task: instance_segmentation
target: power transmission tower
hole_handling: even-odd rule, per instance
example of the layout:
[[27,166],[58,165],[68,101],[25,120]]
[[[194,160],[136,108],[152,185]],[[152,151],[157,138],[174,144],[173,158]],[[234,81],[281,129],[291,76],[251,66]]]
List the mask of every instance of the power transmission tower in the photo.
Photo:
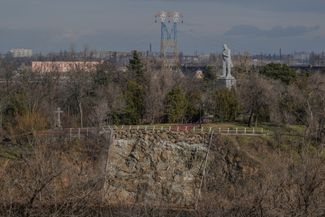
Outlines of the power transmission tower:
[[155,20],[156,24],[158,19],[159,20],[161,25],[161,38],[160,55],[163,61],[163,67],[167,68],[171,68],[175,67],[178,63],[179,62],[178,55],[178,25],[179,23],[183,23],[183,15],[179,12],[175,11],[171,12],[161,11],[155,15]]

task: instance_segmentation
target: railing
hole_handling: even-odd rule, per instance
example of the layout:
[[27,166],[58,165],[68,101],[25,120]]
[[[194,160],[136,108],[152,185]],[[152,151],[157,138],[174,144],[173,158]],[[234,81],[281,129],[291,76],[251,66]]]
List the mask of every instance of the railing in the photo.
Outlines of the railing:
[[229,128],[211,127],[192,125],[165,125],[161,126],[143,125],[122,125],[120,126],[113,126],[111,127],[115,130],[134,130],[155,131],[163,131],[184,132],[194,132],[199,133],[197,132],[208,133],[213,133],[225,135],[266,135],[269,133],[262,128]]
[[59,136],[68,136],[70,139],[75,138],[88,137],[91,135],[105,134],[111,130],[117,131],[134,131],[138,130],[152,132],[166,131],[169,132],[182,132],[205,133],[209,133],[225,135],[234,136],[257,136],[266,135],[270,134],[262,128],[225,128],[204,126],[192,125],[160,125],[162,126],[156,125],[123,125],[119,126],[113,125],[115,126],[106,126],[95,128],[71,128],[59,129],[53,130],[41,131],[37,133],[38,135]]
[[88,138],[88,137],[100,134],[104,134],[109,132],[109,128],[107,127],[105,128],[70,128],[58,129],[54,129],[42,131],[38,131],[36,134],[39,136],[51,136],[58,137],[63,136],[68,137],[71,141],[71,139],[76,138],[80,139],[81,137]]

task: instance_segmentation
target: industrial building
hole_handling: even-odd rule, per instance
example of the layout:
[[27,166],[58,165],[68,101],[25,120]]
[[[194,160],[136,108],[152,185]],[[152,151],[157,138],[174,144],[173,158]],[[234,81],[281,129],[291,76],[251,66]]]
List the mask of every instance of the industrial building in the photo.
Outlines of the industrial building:
[[32,57],[33,53],[32,49],[14,48],[16,49],[11,49],[9,52],[12,57],[17,58]]

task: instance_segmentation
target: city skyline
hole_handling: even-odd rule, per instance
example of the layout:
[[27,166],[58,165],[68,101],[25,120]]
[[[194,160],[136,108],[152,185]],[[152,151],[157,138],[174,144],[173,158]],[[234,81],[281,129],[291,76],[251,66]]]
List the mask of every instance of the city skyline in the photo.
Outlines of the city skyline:
[[77,49],[81,49],[85,46],[91,49],[104,50],[119,50],[124,51],[135,50],[148,50],[151,42],[154,51],[159,51],[160,27],[154,21],[154,14],[160,10],[178,10],[184,14],[184,24],[180,25],[179,50],[185,53],[202,52],[216,52],[221,50],[223,43],[228,43],[234,52],[267,53],[277,53],[281,47],[283,53],[290,53],[296,51],[313,51],[320,52],[324,50],[325,38],[325,25],[320,21],[325,20],[325,3],[320,0],[298,0],[294,1],[288,0],[281,1],[249,0],[244,2],[237,0],[228,1],[222,0],[205,0],[201,1],[189,0],[98,0],[90,2],[83,0],[56,1],[42,0],[30,0],[26,1],[16,0],[1,0],[0,17],[0,52],[4,53],[13,48],[23,47],[32,49],[36,52],[47,52],[68,49],[73,45]]

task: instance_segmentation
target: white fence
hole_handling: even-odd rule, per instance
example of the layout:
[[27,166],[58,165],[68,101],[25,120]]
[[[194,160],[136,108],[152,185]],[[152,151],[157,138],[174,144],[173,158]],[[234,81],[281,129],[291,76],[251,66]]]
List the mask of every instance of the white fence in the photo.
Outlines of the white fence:
[[55,130],[50,130],[38,132],[38,135],[57,136],[68,136],[70,139],[75,138],[80,138],[82,137],[87,138],[91,136],[95,136],[101,134],[105,136],[111,132],[111,130],[116,131],[134,131],[138,130],[152,132],[163,132],[161,131],[170,132],[182,132],[205,133],[209,133],[225,135],[234,136],[258,136],[269,135],[269,132],[264,130],[263,128],[227,128],[211,127],[203,126],[201,127],[197,125],[163,125],[159,126],[149,125],[123,125],[119,126],[105,126],[97,128],[67,128],[60,130],[59,129]]
[[225,135],[266,135],[269,133],[262,128],[225,128],[200,126],[188,125],[165,125],[161,126],[141,125],[122,125],[120,126],[113,126],[111,127],[115,130],[134,130],[155,131],[159,131],[188,132],[193,132],[200,133],[198,132],[209,133],[213,133]]

